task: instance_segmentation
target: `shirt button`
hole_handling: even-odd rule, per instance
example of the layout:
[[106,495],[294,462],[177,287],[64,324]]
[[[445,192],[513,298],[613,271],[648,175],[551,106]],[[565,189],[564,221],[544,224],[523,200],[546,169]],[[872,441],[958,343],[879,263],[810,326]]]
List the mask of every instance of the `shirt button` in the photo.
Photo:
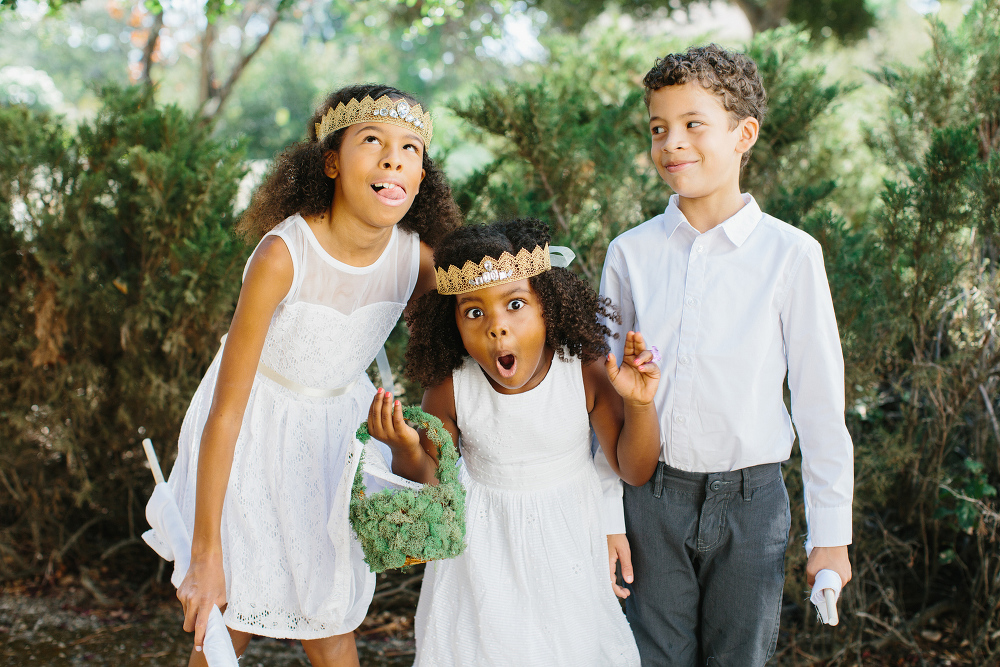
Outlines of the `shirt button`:
[[679,424],[683,424],[685,421],[685,417],[682,415],[676,415],[674,418],[675,423]]
[[686,365],[691,363],[691,359],[689,355],[684,355],[680,357],[680,363]]
[[688,297],[685,302],[687,306],[694,306],[696,303],[696,299],[692,297]]
[[699,253],[704,253],[705,251],[705,247],[702,245],[700,245],[696,247],[696,251]]

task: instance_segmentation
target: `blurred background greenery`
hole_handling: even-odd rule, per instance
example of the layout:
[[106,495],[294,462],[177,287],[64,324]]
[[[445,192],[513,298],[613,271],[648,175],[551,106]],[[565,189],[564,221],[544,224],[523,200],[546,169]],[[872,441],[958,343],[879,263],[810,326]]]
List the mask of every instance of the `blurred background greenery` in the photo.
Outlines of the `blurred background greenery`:
[[[639,81],[656,56],[709,41],[749,51],[760,64],[772,103],[743,182],[765,210],[810,232],[823,244],[847,362],[848,424],[856,444],[855,581],[845,590],[841,627],[821,630],[805,599],[802,504],[796,457],[785,468],[795,515],[778,660],[790,664],[856,664],[887,652],[924,660],[932,645],[945,642],[970,665],[1000,663],[1000,469],[998,287],[1000,248],[1000,0],[803,0],[669,1],[269,0],[31,2],[2,0],[0,11],[0,384],[0,581],[57,578],[103,564],[119,570],[138,594],[158,575],[156,556],[139,539],[151,480],[138,443],[151,436],[169,470],[181,417],[230,317],[248,251],[230,231],[273,153],[302,138],[313,107],[328,90],[356,81],[379,80],[411,91],[431,105],[436,123],[433,156],[443,164],[469,224],[515,214],[547,219],[557,241],[577,249],[574,269],[597,286],[607,244],[615,235],[663,210],[668,192],[651,167]],[[405,401],[418,402],[421,389],[403,382],[399,368],[407,334],[401,324],[387,345]]]

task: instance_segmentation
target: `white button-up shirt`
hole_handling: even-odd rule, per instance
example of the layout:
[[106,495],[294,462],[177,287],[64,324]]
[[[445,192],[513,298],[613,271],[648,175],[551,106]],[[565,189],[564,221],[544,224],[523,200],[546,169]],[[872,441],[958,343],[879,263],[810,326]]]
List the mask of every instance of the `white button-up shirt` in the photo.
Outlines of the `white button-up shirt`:
[[[678,207],[675,194],[664,213],[617,237],[608,249],[600,290],[619,310],[621,322],[605,322],[618,337],[609,341],[620,362],[626,333],[631,330],[642,332],[647,345],[656,345],[662,356],[661,381],[654,400],[660,420],[661,460],[674,468],[694,472],[722,472],[789,459],[795,435],[783,397],[783,384],[787,374],[793,418],[800,444],[810,545],[839,546],[852,543],[853,446],[845,424],[844,361],[820,245],[809,234],[761,212],[751,195],[743,195],[745,206],[728,220],[702,234],[691,226]],[[606,491],[615,491],[606,462],[599,462]],[[620,512],[612,502],[607,514],[608,532],[617,532],[613,522]]]

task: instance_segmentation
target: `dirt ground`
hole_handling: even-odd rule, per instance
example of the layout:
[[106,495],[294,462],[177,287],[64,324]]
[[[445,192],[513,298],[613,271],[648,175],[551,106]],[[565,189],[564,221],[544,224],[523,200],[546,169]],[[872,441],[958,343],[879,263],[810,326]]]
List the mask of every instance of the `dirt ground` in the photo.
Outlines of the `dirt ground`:
[[[87,571],[76,575],[64,575],[53,581],[5,583],[0,591],[0,665],[117,666],[179,667],[186,664],[192,637],[182,631],[180,607],[169,584],[152,584],[136,593],[119,586],[110,572]],[[399,667],[412,665],[414,652],[413,619],[423,566],[416,566],[406,571],[397,571],[380,575],[370,613],[356,634],[361,664],[367,667]],[[923,631],[911,647],[893,645],[876,654],[869,650],[843,650],[833,663],[819,659],[800,647],[810,639],[804,631],[790,632],[784,628],[801,626],[801,609],[791,603],[783,613],[782,631],[773,665],[780,667],[807,665],[858,665],[862,667],[917,666],[946,667],[972,665],[966,646],[949,641],[948,626]],[[243,667],[308,667],[308,661],[298,642],[255,638],[241,660]],[[824,632],[831,642],[837,641],[836,631],[828,628],[812,628],[812,632]]]
[[[168,584],[153,586],[144,591],[139,599],[114,599],[112,586],[97,587],[92,576],[62,576],[55,586],[32,582],[5,584],[0,595],[0,665],[105,666],[141,665],[151,667],[177,667],[186,665],[193,637],[183,631],[181,608]],[[414,651],[412,619],[419,589],[422,566],[416,566],[409,571],[380,575],[372,606],[356,637],[361,665],[377,667],[399,667],[412,664]],[[308,667],[309,663],[298,642],[262,638],[253,640],[240,662],[245,667]]]

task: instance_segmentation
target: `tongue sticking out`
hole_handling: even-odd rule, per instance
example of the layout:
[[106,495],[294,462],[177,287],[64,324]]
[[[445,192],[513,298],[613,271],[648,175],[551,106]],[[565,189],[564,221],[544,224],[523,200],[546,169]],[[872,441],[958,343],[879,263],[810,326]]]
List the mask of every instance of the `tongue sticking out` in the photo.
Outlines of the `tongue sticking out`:
[[379,197],[392,201],[399,201],[405,199],[405,192],[401,187],[394,185],[388,185],[384,186],[380,185],[372,185],[373,188]]
[[512,377],[515,371],[516,359],[512,353],[498,358],[497,363],[498,370],[503,377],[507,378]]

